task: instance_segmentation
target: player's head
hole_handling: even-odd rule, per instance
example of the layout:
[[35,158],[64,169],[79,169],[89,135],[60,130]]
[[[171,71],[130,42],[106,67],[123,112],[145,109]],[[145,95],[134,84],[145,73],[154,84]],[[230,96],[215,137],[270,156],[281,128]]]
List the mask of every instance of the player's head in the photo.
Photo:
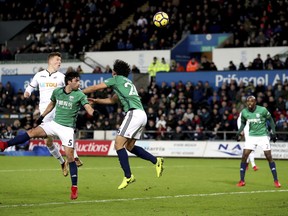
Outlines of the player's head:
[[57,70],[60,68],[62,59],[61,54],[62,53],[57,52],[53,52],[49,54],[48,57],[48,70],[54,70],[49,72],[59,71]]
[[112,75],[114,76],[115,75],[121,75],[127,77],[128,77],[129,74],[131,70],[130,71],[130,67],[129,64],[121,60],[118,59],[114,62]]
[[256,106],[256,98],[252,95],[248,96],[246,99],[246,103],[249,111],[254,111]]
[[[73,71],[73,72],[66,73],[65,76],[65,85],[71,85],[71,86],[73,90],[77,90],[80,86],[80,76],[78,72]],[[69,82],[70,80],[70,84]]]

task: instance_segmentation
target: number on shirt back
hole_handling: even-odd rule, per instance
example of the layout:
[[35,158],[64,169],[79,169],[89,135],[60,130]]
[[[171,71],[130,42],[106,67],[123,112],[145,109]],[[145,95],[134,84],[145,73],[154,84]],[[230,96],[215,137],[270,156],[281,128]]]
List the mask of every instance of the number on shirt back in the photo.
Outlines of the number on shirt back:
[[137,90],[134,84],[127,82],[123,85],[127,88],[131,88],[130,89],[129,95],[137,95],[138,96]]

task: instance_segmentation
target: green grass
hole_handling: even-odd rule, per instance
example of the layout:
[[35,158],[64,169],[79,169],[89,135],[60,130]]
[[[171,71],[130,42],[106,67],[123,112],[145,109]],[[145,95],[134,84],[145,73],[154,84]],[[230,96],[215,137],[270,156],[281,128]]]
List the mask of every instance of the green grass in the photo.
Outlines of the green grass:
[[0,216],[19,215],[77,215],[86,216],[91,215],[116,216],[172,216],[209,215],[213,216],[238,215],[287,215],[288,195],[287,179],[288,181],[287,161],[280,160],[276,161],[279,179],[283,186],[280,190],[274,187],[271,173],[265,160],[256,160],[259,171],[255,172],[250,168],[246,173],[246,186],[241,188],[235,186],[239,179],[239,166],[240,160],[230,159],[219,159],[165,158],[164,173],[161,178],[157,178],[154,166],[146,161],[136,158],[130,158],[131,169],[137,180],[122,191],[117,189],[123,177],[117,157],[81,157],[85,165],[79,169],[79,198],[74,201],[70,201],[70,178],[62,176],[58,162],[53,157],[14,157],[0,156]]

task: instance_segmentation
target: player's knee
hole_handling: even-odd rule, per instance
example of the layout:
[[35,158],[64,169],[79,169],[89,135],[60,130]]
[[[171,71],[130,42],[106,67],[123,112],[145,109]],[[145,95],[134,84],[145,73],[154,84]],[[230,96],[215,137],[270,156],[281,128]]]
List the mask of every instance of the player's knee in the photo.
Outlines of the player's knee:
[[53,143],[53,141],[52,137],[47,137],[45,140],[46,145],[49,147],[51,147]]
[[65,152],[67,161],[69,162],[73,162],[74,160],[74,149],[73,148],[65,147]]

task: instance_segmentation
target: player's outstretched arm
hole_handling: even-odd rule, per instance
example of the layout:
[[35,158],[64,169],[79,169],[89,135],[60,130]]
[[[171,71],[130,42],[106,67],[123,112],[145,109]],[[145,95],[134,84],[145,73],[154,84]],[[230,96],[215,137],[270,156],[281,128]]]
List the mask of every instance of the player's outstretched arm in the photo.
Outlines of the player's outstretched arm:
[[90,86],[82,90],[83,93],[86,94],[94,92],[98,90],[107,88],[107,86],[105,83],[101,83],[96,85]]
[[102,99],[98,98],[88,98],[88,101],[92,104],[114,104],[118,102],[118,97],[116,94],[114,95],[110,98],[106,98]]

